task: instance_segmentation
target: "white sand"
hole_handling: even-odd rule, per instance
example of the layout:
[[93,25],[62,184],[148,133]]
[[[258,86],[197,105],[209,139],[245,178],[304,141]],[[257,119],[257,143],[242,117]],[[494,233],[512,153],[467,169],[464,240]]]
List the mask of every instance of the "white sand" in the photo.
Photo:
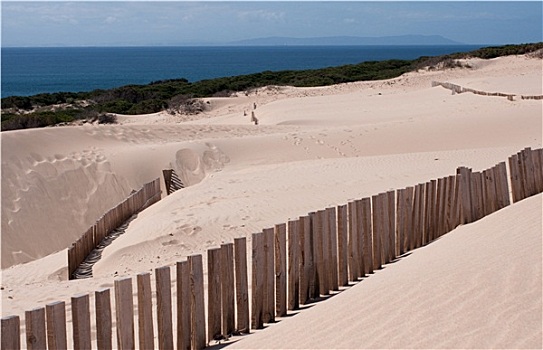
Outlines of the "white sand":
[[[412,73],[387,81],[353,83],[321,88],[266,88],[233,98],[206,99],[212,109],[200,115],[183,118],[161,113],[153,115],[119,118],[124,125],[50,128],[2,133],[2,315],[17,314],[52,301],[67,300],[75,294],[112,286],[115,276],[130,276],[178,261],[192,253],[205,253],[206,249],[318,209],[345,203],[349,200],[407,186],[454,173],[457,166],[466,165],[478,171],[492,166],[525,147],[539,148],[542,144],[542,101],[499,98],[467,94],[454,95],[442,87],[431,87],[431,81],[448,82],[484,91],[541,96],[543,72],[541,60],[522,57],[505,57],[486,61],[472,60],[474,68]],[[95,267],[93,280],[65,281],[66,248],[98,217],[144,183],[160,176],[162,169],[174,168],[189,187],[173,194],[141,213],[125,233],[104,251],[104,257]],[[417,256],[426,259],[441,250],[460,251],[472,264],[457,265],[463,272],[455,272],[447,282],[458,288],[458,294],[467,297],[474,287],[473,272],[492,269],[488,260],[478,258],[472,250],[462,249],[465,239],[446,238],[434,244],[440,248],[422,249],[332,300],[305,312],[316,312],[330,303],[337,303],[350,294],[356,294],[385,278],[392,281],[402,280]],[[421,333],[417,343],[403,343],[386,332],[379,333],[367,347],[456,347],[445,338],[455,339],[454,329],[446,328],[441,334],[436,324],[434,333]],[[512,259],[521,260],[539,272],[530,283],[541,282],[540,251],[534,251],[527,257],[521,248],[541,236],[540,228],[529,226],[534,234],[517,236],[519,248],[507,250]],[[440,289],[411,294],[414,303],[402,305],[402,316],[414,314],[431,299],[443,311],[458,312],[450,298],[443,296],[439,304],[433,294],[446,291]],[[541,340],[541,314],[532,312],[533,322],[526,332],[514,331],[494,341],[504,344],[532,344],[534,338]],[[515,297],[516,286],[526,282],[524,272],[515,264],[505,264],[508,299]],[[507,299],[489,292],[493,287],[473,296],[482,311]],[[530,220],[541,218],[540,196],[523,204]],[[484,347],[488,333],[473,331],[464,346]],[[484,219],[492,225],[505,226],[508,222],[506,212]],[[423,275],[404,280],[406,290],[428,282]],[[281,345],[288,347],[313,347],[308,339],[299,334],[301,342]],[[539,298],[523,298],[527,311],[542,303]],[[443,276],[438,265],[426,266],[428,276]],[[466,314],[466,324],[473,325],[481,321],[474,312]],[[352,327],[358,327],[355,320],[342,313],[337,305],[335,316],[348,318]],[[253,103],[258,104],[255,113],[260,125],[250,125]],[[380,318],[379,310],[369,310],[364,306],[366,312]],[[390,301],[383,299],[377,304],[396,303],[392,293]],[[322,315],[332,318],[333,309],[327,309]],[[360,320],[360,333],[364,333],[365,318]],[[274,347],[273,343],[263,343],[257,347]],[[401,323],[388,318],[388,326]]]

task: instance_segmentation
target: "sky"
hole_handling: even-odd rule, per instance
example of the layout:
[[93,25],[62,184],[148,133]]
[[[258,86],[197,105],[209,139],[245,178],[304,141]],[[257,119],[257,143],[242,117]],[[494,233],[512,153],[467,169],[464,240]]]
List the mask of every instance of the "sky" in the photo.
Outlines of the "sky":
[[402,1],[395,2],[389,1],[304,1],[300,2],[286,1],[229,1],[225,2],[215,1],[137,1],[133,2],[117,1],[60,2],[46,1],[27,2],[1,0],[1,33],[2,47],[82,46],[148,46],[171,45],[211,45],[246,39],[277,36],[296,37],[358,36],[369,37],[404,35],[439,35],[464,44],[510,44],[542,41],[543,1],[524,2],[516,1],[424,1],[420,2]]

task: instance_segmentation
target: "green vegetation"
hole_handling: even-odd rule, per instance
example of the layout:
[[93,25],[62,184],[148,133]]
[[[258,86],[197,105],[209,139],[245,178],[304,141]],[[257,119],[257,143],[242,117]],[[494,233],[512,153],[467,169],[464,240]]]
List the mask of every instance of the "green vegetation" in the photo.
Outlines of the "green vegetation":
[[194,103],[194,98],[218,96],[228,96],[232,93],[270,85],[304,87],[321,86],[358,81],[390,79],[407,72],[427,67],[436,67],[440,64],[446,68],[459,66],[456,60],[469,57],[492,58],[501,56],[525,54],[543,49],[543,43],[537,43],[483,48],[470,52],[431,57],[421,57],[415,60],[398,60],[376,61],[320,69],[276,72],[268,71],[253,74],[205,80],[192,83],[185,79],[177,79],[158,81],[145,85],[130,85],[107,90],[96,90],[89,92],[71,93],[63,92],[48,94],[42,94],[26,97],[12,97],[2,98],[1,130],[9,130],[48,126],[82,119],[103,122],[112,122],[112,118],[106,113],[133,114],[152,113],[168,109],[190,113],[196,113],[204,107]]

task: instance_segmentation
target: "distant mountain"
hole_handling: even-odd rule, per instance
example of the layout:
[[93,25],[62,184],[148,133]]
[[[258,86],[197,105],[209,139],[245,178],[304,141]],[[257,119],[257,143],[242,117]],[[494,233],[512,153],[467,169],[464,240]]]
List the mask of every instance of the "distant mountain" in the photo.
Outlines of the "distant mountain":
[[463,44],[438,35],[404,35],[400,36],[368,37],[343,36],[323,37],[300,38],[286,37],[273,37],[249,39],[230,42],[226,45],[253,46],[308,46],[325,45],[329,46],[334,45],[461,45]]

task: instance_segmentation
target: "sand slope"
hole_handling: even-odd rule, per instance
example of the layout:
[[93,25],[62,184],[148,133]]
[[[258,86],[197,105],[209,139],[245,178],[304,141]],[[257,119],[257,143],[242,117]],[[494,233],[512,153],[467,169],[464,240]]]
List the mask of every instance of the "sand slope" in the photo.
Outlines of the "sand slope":
[[415,251],[329,299],[252,335],[244,337],[227,348],[240,349],[305,349],[434,348],[541,349],[542,343],[542,221],[542,194],[513,205],[471,224],[460,227],[427,246]]

